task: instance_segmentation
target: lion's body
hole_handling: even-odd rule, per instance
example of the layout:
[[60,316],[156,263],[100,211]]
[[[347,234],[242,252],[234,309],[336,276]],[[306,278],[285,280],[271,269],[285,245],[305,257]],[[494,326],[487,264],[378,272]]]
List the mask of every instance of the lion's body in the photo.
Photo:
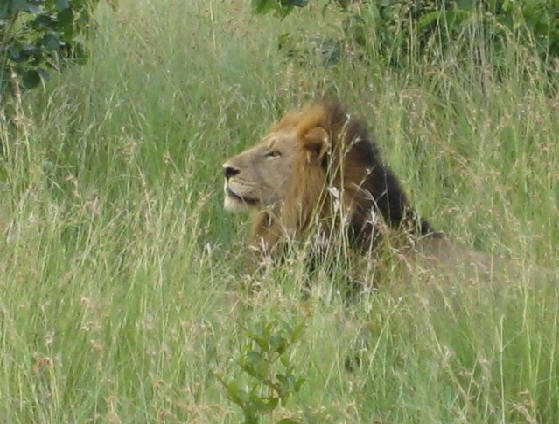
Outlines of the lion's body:
[[[255,146],[226,161],[223,166],[226,176],[225,193],[225,207],[230,210],[253,209],[254,213],[251,236],[251,248],[265,255],[273,254],[280,246],[302,238],[311,241],[318,252],[339,251],[337,242],[342,240],[345,254],[346,240],[361,251],[374,245],[378,234],[390,228],[404,230],[391,232],[405,237],[390,237],[390,251],[394,253],[394,246],[398,246],[398,265],[394,268],[388,263],[388,270],[397,269],[402,271],[403,281],[430,281],[434,278],[444,284],[465,281],[502,283],[523,278],[526,270],[524,265],[471,250],[467,246],[451,241],[433,230],[428,222],[420,219],[410,205],[398,181],[391,171],[381,160],[377,146],[369,137],[363,124],[349,116],[337,103],[316,103],[299,112],[289,113]],[[536,267],[528,267],[535,282],[558,281],[553,272]],[[382,255],[374,255],[377,259],[375,268],[383,272]],[[365,259],[369,265],[370,255],[350,255],[358,260]],[[490,284],[489,286],[502,290],[503,284]],[[313,266],[316,255],[311,254],[309,265]],[[398,239],[406,241],[402,247]]]
[[403,227],[413,236],[425,236],[434,234],[428,222],[420,219],[410,207],[407,199],[398,181],[392,172],[382,161],[376,144],[369,138],[365,126],[359,121],[349,116],[338,103],[321,102],[313,104],[299,112],[291,112],[271,128],[270,132],[254,147],[228,160],[224,165],[226,176],[226,208],[232,210],[243,209],[246,205],[258,210],[254,218],[251,238],[253,246],[264,252],[270,252],[282,241],[306,234],[311,228],[329,236],[342,227],[353,245],[367,247],[371,245],[380,226]]

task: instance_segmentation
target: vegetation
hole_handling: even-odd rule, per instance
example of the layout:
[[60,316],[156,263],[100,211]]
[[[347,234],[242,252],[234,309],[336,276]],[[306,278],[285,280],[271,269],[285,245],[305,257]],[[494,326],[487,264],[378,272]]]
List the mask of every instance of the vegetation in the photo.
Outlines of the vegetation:
[[[259,323],[306,323],[301,337],[290,345],[288,372],[279,361],[268,364],[305,381],[269,414],[258,417],[262,422],[341,423],[559,423],[559,287],[542,275],[556,273],[559,254],[559,147],[559,96],[556,90],[558,74],[522,35],[513,32],[494,61],[495,42],[473,29],[463,34],[463,42],[486,49],[483,63],[469,50],[451,48],[429,60],[409,52],[404,66],[394,67],[374,48],[365,55],[353,42],[343,46],[338,61],[323,67],[323,40],[344,38],[347,12],[312,2],[281,20],[271,15],[255,17],[246,1],[121,0],[116,11],[101,1],[96,10],[96,36],[86,43],[94,60],[52,76],[45,89],[31,90],[23,98],[22,119],[16,129],[0,121],[0,136],[4,149],[0,164],[0,420],[15,423],[101,422],[239,423],[247,417],[218,378],[256,384],[240,366],[252,339],[247,330]],[[446,282],[434,270],[413,276],[399,271],[400,256],[387,244],[379,259],[362,265],[369,286],[351,301],[338,292],[353,271],[350,259],[319,269],[309,277],[296,251],[283,262],[256,272],[246,266],[244,247],[247,219],[222,212],[222,161],[251,144],[286,110],[325,95],[338,97],[368,121],[386,157],[420,211],[451,238],[481,252],[505,258],[519,271],[503,282],[461,272]],[[297,34],[298,61],[278,52],[277,40],[283,34]],[[366,31],[367,44],[376,36]]]
[[[367,57],[375,53],[393,65],[410,66],[410,60],[432,60],[443,53],[462,58],[461,52],[480,61],[486,60],[485,56],[489,53],[494,66],[510,45],[511,39],[534,50],[545,61],[556,67],[556,60],[559,56],[559,0],[526,0],[522,1],[496,0],[481,1],[475,0],[397,0],[393,1],[373,0],[352,1],[348,0],[329,0],[321,12],[325,14],[328,6],[335,5],[345,12],[344,34],[336,40],[336,44],[351,42],[358,46]],[[273,11],[278,16],[285,17],[297,7],[303,7],[312,2],[289,0],[252,0],[253,10],[261,14]],[[478,32],[474,39],[483,40],[481,44],[472,44],[472,34]],[[486,51],[486,47],[491,47],[491,52]]]
[[[264,323],[260,322],[245,331],[250,341],[244,348],[244,352],[237,358],[237,362],[241,369],[250,377],[250,385],[232,376],[231,377],[217,376],[226,389],[229,399],[241,407],[247,424],[258,423],[260,415],[273,412],[279,404],[285,405],[291,395],[298,392],[304,382],[304,378],[296,375],[290,355],[290,350],[299,339],[304,327],[303,323],[293,326],[288,322],[271,321]],[[297,421],[290,418],[283,418],[276,423],[281,424],[297,424]]]
[[[47,80],[51,69],[60,70],[69,63],[84,63],[87,57],[87,50],[84,46],[84,32],[91,26],[90,13],[98,0],[4,0],[0,6],[0,114],[5,113],[6,105],[10,101],[9,94],[17,98],[23,89],[37,88],[41,80]],[[15,114],[8,111],[9,116],[12,120]]]

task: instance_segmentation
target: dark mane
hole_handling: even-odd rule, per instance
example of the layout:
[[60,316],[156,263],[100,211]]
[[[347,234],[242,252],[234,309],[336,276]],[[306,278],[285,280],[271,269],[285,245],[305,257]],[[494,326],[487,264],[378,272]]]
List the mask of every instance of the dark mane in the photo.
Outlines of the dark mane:
[[377,144],[369,138],[366,126],[362,121],[353,117],[337,102],[324,101],[311,105],[301,112],[296,126],[298,134],[303,134],[310,128],[317,126],[325,128],[330,135],[331,151],[323,163],[330,183],[349,197],[353,206],[349,228],[350,236],[361,244],[371,240],[375,223],[374,214],[378,211],[387,225],[391,227],[403,227],[412,234],[422,236],[435,233],[428,221],[420,219],[412,208],[399,182],[391,170],[382,160]]
[[[321,101],[310,105],[301,111],[287,113],[269,132],[294,131],[301,146],[293,165],[294,169],[288,193],[280,208],[275,210],[264,210],[255,215],[251,235],[253,245],[258,250],[274,249],[278,241],[317,230],[323,234],[334,234],[333,229],[343,227],[354,246],[368,248],[382,232],[382,220],[388,227],[404,229],[410,236],[417,237],[436,235],[428,221],[420,219],[411,206],[398,180],[388,166],[383,163],[378,146],[370,139],[365,124],[353,117],[337,102]],[[325,153],[320,155],[319,162],[305,160],[305,143],[309,134],[318,131],[327,134]]]

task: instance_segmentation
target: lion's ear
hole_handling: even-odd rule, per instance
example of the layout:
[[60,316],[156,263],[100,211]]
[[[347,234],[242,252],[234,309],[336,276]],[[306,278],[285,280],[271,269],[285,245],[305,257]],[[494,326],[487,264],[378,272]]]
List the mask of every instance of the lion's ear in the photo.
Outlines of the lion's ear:
[[308,152],[307,156],[307,160],[310,164],[313,160],[321,161],[324,156],[330,147],[329,140],[328,142],[329,137],[327,132],[324,128],[320,127],[313,127],[305,133],[302,139],[304,149]]

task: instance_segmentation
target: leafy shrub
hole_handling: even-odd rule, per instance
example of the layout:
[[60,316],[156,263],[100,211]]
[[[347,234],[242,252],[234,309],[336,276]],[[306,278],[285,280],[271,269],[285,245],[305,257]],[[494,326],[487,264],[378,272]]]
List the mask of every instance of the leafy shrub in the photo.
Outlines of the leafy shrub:
[[[329,0],[325,7],[334,4],[346,13],[343,25],[345,42],[351,42],[362,48],[376,50],[392,63],[401,64],[403,58],[407,58],[411,55],[422,55],[441,54],[455,41],[473,32],[480,33],[498,49],[504,45],[503,41],[512,36],[530,46],[534,46],[541,57],[545,60],[559,57],[559,0],[526,0],[520,1],[504,0],[354,0]],[[283,17],[293,10],[293,6],[305,6],[308,2],[301,2],[278,0],[253,0],[254,12],[261,13],[276,11]],[[468,31],[475,27],[477,31]]]
[[59,70],[68,63],[83,63],[87,58],[87,51],[82,42],[83,33],[91,25],[90,12],[99,0],[2,0],[0,7],[0,95],[14,89],[14,85],[27,90],[36,87],[42,79],[47,79],[49,70]]
[[469,33],[482,33],[486,41],[490,41],[499,49],[505,44],[501,43],[511,35],[528,45],[535,46],[539,54],[546,59],[551,56],[559,58],[559,0],[529,0],[521,1],[499,0],[463,0],[459,1],[443,0],[425,0],[421,2],[406,0],[389,1],[371,1],[366,11],[367,23],[378,29],[381,36],[381,45],[383,49],[398,50],[408,54],[413,48],[412,43],[416,40],[419,54],[429,54],[428,48],[436,43],[444,51],[453,42],[462,38]]
[[[271,413],[279,405],[285,405],[291,395],[299,391],[304,382],[304,378],[297,375],[292,360],[290,351],[299,340],[304,328],[303,324],[292,325],[285,321],[260,322],[245,331],[249,341],[244,348],[235,362],[245,374],[251,378],[250,384],[246,384],[241,377],[237,378],[231,376],[225,377],[219,374],[217,377],[226,390],[228,398],[242,409],[246,424],[256,424],[262,415]],[[283,418],[276,424],[297,424],[296,420],[289,418]]]

